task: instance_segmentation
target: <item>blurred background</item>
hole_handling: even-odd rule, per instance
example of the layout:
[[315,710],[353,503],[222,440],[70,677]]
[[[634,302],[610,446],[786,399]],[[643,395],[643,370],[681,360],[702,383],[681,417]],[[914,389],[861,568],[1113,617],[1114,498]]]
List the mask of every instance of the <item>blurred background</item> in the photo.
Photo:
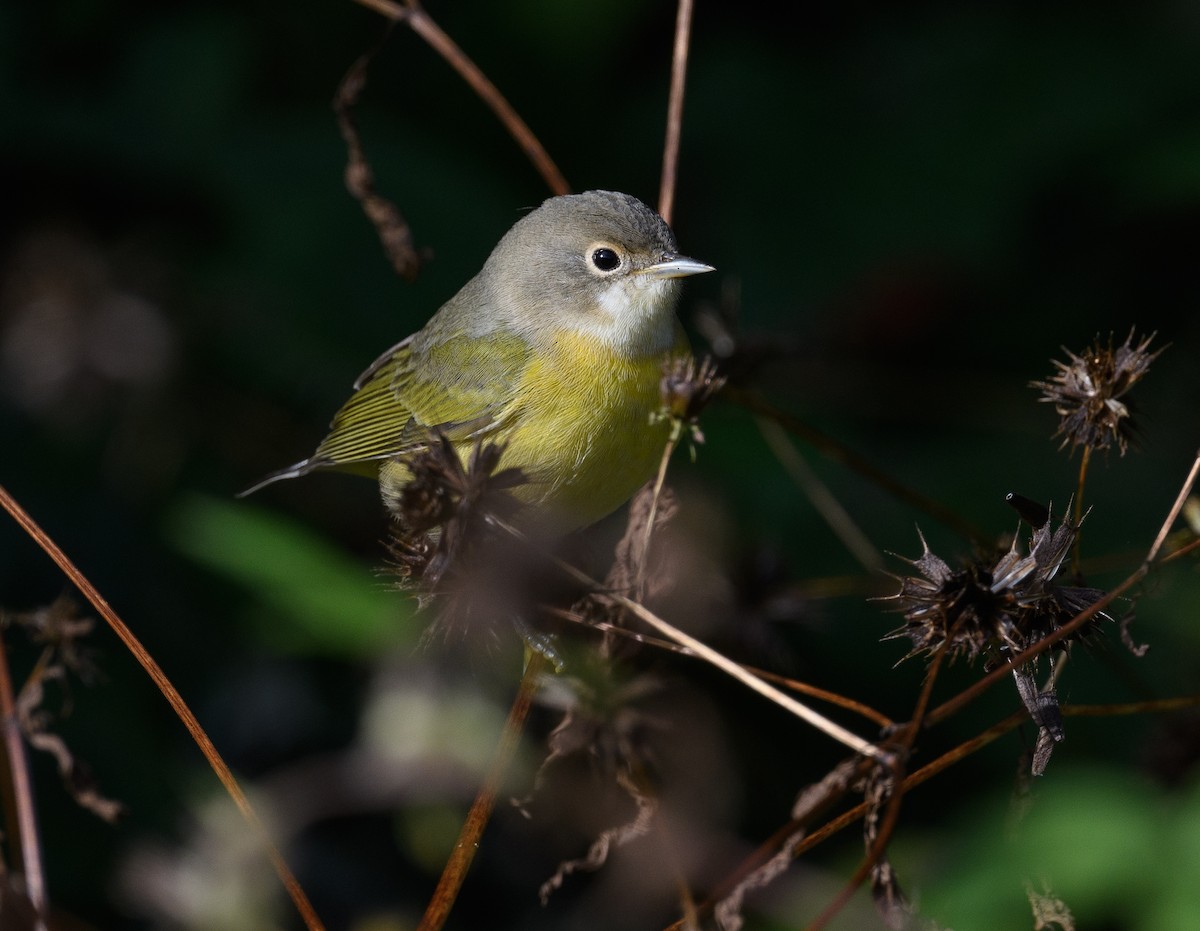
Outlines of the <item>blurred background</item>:
[[[356,116],[381,192],[395,200],[432,259],[411,286],[392,274],[374,232],[342,185],[345,153],[329,103],[346,68],[382,38],[384,21],[356,4],[70,2],[0,5],[0,480],[77,562],[163,666],[277,825],[289,857],[329,928],[413,928],[496,740],[520,667],[516,649],[485,655],[418,645],[422,622],[383,574],[386,522],[370,482],[317,475],[235,501],[234,493],[311,451],[360,370],[417,327],[477,269],[502,232],[548,193],[499,125],[444,62],[401,27],[378,56]],[[736,310],[736,344],[777,351],[752,376],[763,393],[998,539],[1016,527],[1005,492],[1066,506],[1079,465],[1051,439],[1058,419],[1027,382],[1052,375],[1051,359],[1135,327],[1169,348],[1134,392],[1141,448],[1092,461],[1083,547],[1088,585],[1113,586],[1140,562],[1179,489],[1200,440],[1200,71],[1200,13],[1194,4],[805,4],[785,23],[772,3],[698,4],[674,226],[682,249],[720,271],[688,283],[681,312],[698,349],[707,347],[697,315]],[[1026,735],[1011,734],[908,798],[891,855],[924,917],[955,929],[1032,927],[1025,885],[1047,882],[1088,929],[1193,928],[1200,811],[1198,719],[1185,715],[1068,720],[1068,731],[1017,830],[1010,805]],[[44,758],[34,768],[49,890],[67,928],[295,928],[265,860],[166,704],[108,631],[90,639],[97,678],[53,693],[57,730],[128,814],[113,827],[76,807]],[[911,712],[925,665],[882,637],[901,622],[868,599],[895,584],[863,570],[829,531],[744,410],[721,402],[704,416],[705,445],[673,463],[694,585],[675,608],[738,656],[866,701],[901,721]],[[427,9],[514,103],[578,191],[601,186],[656,200],[674,12],[671,3],[431,2]],[[786,821],[794,794],[844,755],[836,745],[721,679],[679,659],[648,657],[659,765],[684,872],[701,891]],[[594,875],[572,876],[543,909],[536,891],[561,860],[582,855],[600,828],[628,817],[619,797],[595,811],[606,780],[582,764],[522,815],[503,803],[449,928],[659,928],[678,915],[677,896],[644,839]],[[1133,636],[1152,648],[1135,660],[1109,626],[1091,651],[1077,651],[1059,687],[1065,702],[1122,702],[1196,692],[1200,586],[1193,558],[1154,575],[1140,600]],[[969,542],[808,448],[798,447],[877,549],[917,557],[916,523],[948,562],[970,552]],[[862,841],[852,828],[750,901],[751,928],[802,928],[852,872]],[[69,585],[9,520],[0,521],[0,608],[16,613],[53,602]],[[922,763],[1016,709],[1016,692],[1005,684],[917,746]],[[509,794],[527,796],[556,712],[538,710]],[[980,674],[962,662],[945,672],[935,698],[947,698]],[[876,926],[863,892],[833,927]],[[18,682],[38,651],[11,632]],[[597,529],[600,552],[620,526]]]

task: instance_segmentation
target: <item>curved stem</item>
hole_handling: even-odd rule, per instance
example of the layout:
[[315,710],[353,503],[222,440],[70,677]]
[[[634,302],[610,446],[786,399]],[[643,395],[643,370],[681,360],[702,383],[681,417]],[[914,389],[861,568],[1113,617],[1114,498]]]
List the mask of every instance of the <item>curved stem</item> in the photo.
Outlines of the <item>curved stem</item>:
[[453,851],[448,859],[417,931],[440,931],[448,917],[472,862],[485,828],[491,816],[500,787],[518,747],[523,728],[537,690],[538,679],[547,661],[541,653],[529,650],[526,666],[494,756],[485,778],[467,815]]
[[25,881],[25,890],[37,916],[35,926],[38,931],[44,931],[45,887],[40,844],[27,756],[15,702],[4,641],[0,636],[0,712],[3,722],[5,753],[7,757],[17,824],[9,828],[16,831],[21,857],[21,867]]

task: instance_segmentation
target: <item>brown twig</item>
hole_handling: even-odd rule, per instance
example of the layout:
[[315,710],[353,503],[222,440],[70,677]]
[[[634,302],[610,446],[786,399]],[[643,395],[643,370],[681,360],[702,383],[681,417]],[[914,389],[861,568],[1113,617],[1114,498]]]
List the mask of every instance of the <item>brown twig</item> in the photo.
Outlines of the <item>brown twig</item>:
[[416,0],[404,0],[403,4],[387,0],[354,0],[360,4],[395,22],[402,22],[408,26],[450,64],[500,120],[554,194],[567,194],[571,188],[554,162],[534,134],[500,92],[481,70],[436,23]]
[[[1028,712],[1021,708],[974,737],[958,745],[906,777],[898,790],[905,794],[1028,721]],[[782,826],[714,889],[698,907],[697,912],[702,916],[711,912],[715,903],[723,898],[748,875],[764,863],[785,839],[795,834],[804,825],[793,819]],[[1130,703],[1097,705],[1065,705],[1060,709],[1065,716],[1090,717],[1169,712],[1200,706],[1200,694],[1182,697]],[[866,815],[870,808],[870,803],[862,802],[847,810],[803,837],[790,851],[792,858],[798,858]],[[662,931],[686,931],[680,920],[665,927]],[[859,763],[864,767],[872,764],[864,760]]]
[[991,539],[952,510],[933,499],[907,487],[840,442],[807,423],[773,405],[756,393],[743,389],[731,388],[727,390],[731,398],[751,412],[774,421],[786,430],[817,448],[826,458],[842,464],[871,481],[900,500],[923,512],[976,543],[985,546],[991,544]]
[[[1161,548],[1200,474],[1200,459],[1198,455],[1144,561],[1126,580],[1053,633],[1011,659],[1012,664],[1019,666],[1073,632],[1142,580],[1150,571]],[[899,795],[904,794],[1028,720],[1028,710],[1020,709],[974,738],[959,745],[905,778],[894,791]],[[803,824],[794,820],[781,828],[741,866],[721,883],[699,910],[704,915],[747,876],[770,858],[772,850],[802,829]],[[1088,706],[1062,706],[1062,714],[1072,716],[1092,716],[1172,711],[1200,705],[1200,695],[1179,698],[1114,705]],[[871,810],[871,802],[862,802],[802,838],[790,849],[790,857],[797,858],[864,816]],[[1009,666],[1001,666],[949,701],[930,712],[924,717],[924,726],[929,727],[945,719],[1009,673]],[[665,931],[682,931],[682,923],[674,922]]]
[[1078,576],[1081,557],[1082,526],[1084,515],[1084,509],[1083,505],[1086,480],[1092,450],[1092,446],[1084,446],[1081,458],[1077,487],[1074,504],[1074,522],[1079,529],[1076,533],[1072,551],[1072,573]]
[[1200,539],[1195,539],[1183,545],[1167,554],[1162,557],[1161,563],[1166,563],[1182,557],[1200,548]]
[[665,140],[663,154],[663,163],[658,211],[667,223],[671,224],[676,190],[688,53],[690,45],[690,35],[693,12],[693,0],[679,0],[677,11]]
[[927,670],[914,712],[899,741],[899,752],[895,754],[892,770],[892,789],[883,818],[865,857],[853,874],[834,899],[809,926],[814,931],[824,928],[838,914],[869,875],[884,853],[899,820],[900,809],[905,792],[897,782],[903,783],[907,758],[919,733],[941,665],[946,655],[950,640],[946,640],[934,656]]
[[[869,706],[843,695],[761,668],[743,664],[743,669],[750,674],[788,689],[848,710],[876,724],[883,729],[891,728],[895,722],[884,714]],[[629,630],[610,623],[586,619],[573,612],[551,606],[542,606],[542,610],[548,615],[598,631],[627,639],[684,656],[699,658],[685,647],[672,641]]]
[[[621,593],[607,589],[586,573],[553,555],[543,551],[542,555],[566,575],[593,591],[603,592],[608,600],[619,605],[655,630],[775,704],[858,753],[880,760],[889,761],[890,753],[839,725],[761,679],[724,655],[666,621],[638,602]],[[515,527],[493,515],[489,518],[493,524],[528,545],[532,545],[528,537]]]
[[1197,454],[1187,477],[1169,513],[1153,543],[1146,559],[1146,565],[1153,562],[1166,539],[1171,529],[1183,508],[1200,474],[1200,454]]
[[0,504],[55,563],[106,622],[157,686],[185,726],[247,823],[260,838],[277,873],[309,931],[323,931],[323,926],[295,877],[215,746],[165,673],[98,591],[57,545],[1,485]]
[[521,734],[538,686],[538,678],[548,662],[540,652],[528,651],[527,663],[490,767],[464,822],[454,849],[447,862],[417,931],[439,931],[447,919],[468,872],[483,833],[492,813],[499,790],[519,744]]
[[362,91],[366,84],[369,64],[382,46],[382,42],[377,47],[359,57],[345,75],[334,97],[333,106],[339,129],[347,148],[347,163],[345,171],[345,184],[377,231],[384,250],[395,271],[408,282],[415,280],[422,264],[409,224],[394,203],[380,195],[375,188],[375,177],[362,145],[353,112]]
[[645,525],[640,551],[637,556],[637,575],[634,589],[635,597],[641,599],[644,595],[645,574],[648,569],[650,545],[660,500],[665,481],[668,465],[682,435],[682,430],[676,425],[672,430],[661,456],[659,466],[655,476],[648,516]]
[[[3,722],[4,746],[16,815],[16,832],[25,884],[25,892],[36,913],[36,930],[43,931],[46,900],[39,835],[26,752],[16,707],[4,641],[0,636],[0,714]],[[11,826],[7,832],[11,836],[15,827]],[[0,495],[7,495],[1,487]]]
[[782,426],[773,419],[757,416],[755,422],[771,450],[780,464],[805,495],[835,535],[864,568],[870,572],[880,572],[884,566],[882,556],[870,540],[790,441]]

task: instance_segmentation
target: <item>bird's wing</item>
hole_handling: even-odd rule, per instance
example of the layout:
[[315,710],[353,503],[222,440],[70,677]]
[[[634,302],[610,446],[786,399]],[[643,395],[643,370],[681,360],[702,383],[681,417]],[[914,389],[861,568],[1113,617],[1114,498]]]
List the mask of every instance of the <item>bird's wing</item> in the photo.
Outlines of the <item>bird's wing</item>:
[[345,466],[388,458],[424,446],[434,429],[456,442],[487,434],[498,428],[511,412],[514,390],[529,360],[530,348],[524,339],[492,333],[485,338],[469,338],[457,333],[414,352],[411,337],[380,357],[356,382],[357,390],[335,416],[330,432],[310,460],[310,467]]
[[240,495],[246,495],[279,479],[299,477],[317,469],[332,468],[375,475],[378,461],[425,446],[434,429],[456,442],[487,435],[500,428],[516,414],[515,389],[530,359],[531,347],[522,337],[493,333],[477,339],[456,331],[415,351],[412,336],[383,353],[355,382],[355,392],[335,415],[328,434],[311,457],[270,475]]

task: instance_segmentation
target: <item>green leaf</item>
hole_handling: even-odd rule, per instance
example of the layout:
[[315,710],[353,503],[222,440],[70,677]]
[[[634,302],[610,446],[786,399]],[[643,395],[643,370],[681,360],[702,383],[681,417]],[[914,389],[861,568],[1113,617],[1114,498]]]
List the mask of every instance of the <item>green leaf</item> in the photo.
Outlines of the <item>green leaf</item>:
[[279,649],[364,655],[400,641],[412,642],[418,633],[409,604],[401,595],[387,591],[367,567],[347,557],[304,526],[250,505],[197,496],[185,500],[168,515],[165,537],[189,557],[250,590],[267,611],[252,612],[264,641]]

